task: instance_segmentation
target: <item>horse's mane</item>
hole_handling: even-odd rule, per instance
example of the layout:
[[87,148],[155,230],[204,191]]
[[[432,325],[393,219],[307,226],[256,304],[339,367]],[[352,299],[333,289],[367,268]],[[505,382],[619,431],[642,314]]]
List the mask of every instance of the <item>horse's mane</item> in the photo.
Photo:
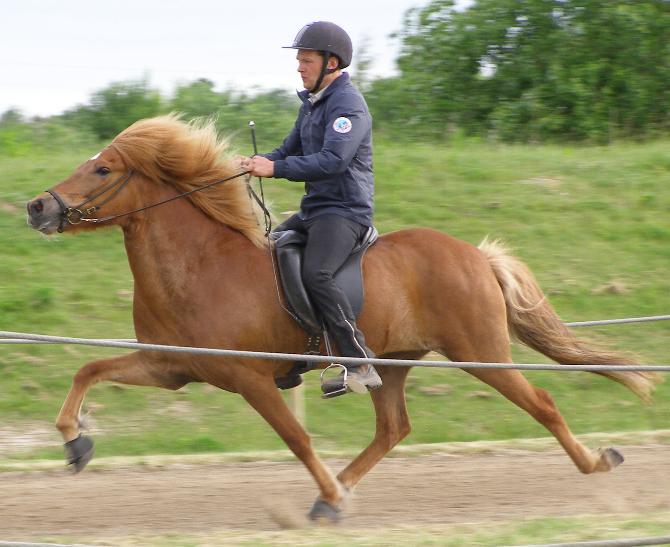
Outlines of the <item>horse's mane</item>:
[[[152,180],[173,185],[180,193],[188,191],[214,181],[232,176],[239,172],[228,150],[228,141],[217,137],[213,122],[183,122],[177,113],[138,121],[123,131],[113,140],[112,145],[119,153],[128,166]],[[262,224],[262,210],[250,197],[247,189],[245,177],[239,177],[188,196],[192,203],[213,219],[240,231],[258,247],[266,246],[267,242]]]

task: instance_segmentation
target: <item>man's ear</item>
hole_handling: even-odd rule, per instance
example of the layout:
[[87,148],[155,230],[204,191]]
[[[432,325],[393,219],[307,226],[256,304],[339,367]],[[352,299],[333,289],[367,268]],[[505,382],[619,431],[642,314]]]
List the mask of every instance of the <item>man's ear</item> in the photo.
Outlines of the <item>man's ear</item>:
[[328,58],[327,69],[335,70],[339,68],[339,60],[336,56],[332,55]]

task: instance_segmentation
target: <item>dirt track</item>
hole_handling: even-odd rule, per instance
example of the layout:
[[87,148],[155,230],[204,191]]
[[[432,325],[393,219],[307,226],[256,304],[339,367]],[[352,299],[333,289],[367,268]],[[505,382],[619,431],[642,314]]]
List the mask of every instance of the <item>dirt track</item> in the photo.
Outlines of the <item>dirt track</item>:
[[[75,477],[62,472],[0,473],[0,540],[26,541],[49,536],[65,536],[91,539],[139,533],[200,532],[217,529],[277,530],[280,526],[269,514],[276,511],[286,514],[292,507],[302,519],[316,496],[316,489],[306,471],[297,463],[258,462],[200,466],[185,465],[146,469],[131,468],[102,471],[87,470]],[[343,526],[361,528],[382,526],[436,524],[519,519],[529,517],[616,513],[627,514],[670,509],[670,446],[624,446],[625,463],[611,473],[586,476],[580,475],[562,452],[505,452],[493,454],[464,455],[442,454],[418,457],[385,459],[360,485],[346,512]],[[330,460],[331,468],[340,469],[345,462]]]

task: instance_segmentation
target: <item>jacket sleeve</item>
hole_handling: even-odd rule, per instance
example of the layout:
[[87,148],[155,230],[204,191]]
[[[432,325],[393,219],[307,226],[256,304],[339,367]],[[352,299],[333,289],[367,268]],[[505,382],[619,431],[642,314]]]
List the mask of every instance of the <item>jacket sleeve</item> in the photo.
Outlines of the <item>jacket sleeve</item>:
[[352,161],[362,141],[371,130],[371,119],[362,100],[354,96],[334,107],[327,114],[323,148],[317,153],[301,156],[289,154],[274,161],[274,177],[295,181],[313,182],[329,178],[335,175],[345,172]]
[[281,146],[269,153],[261,154],[260,155],[270,160],[275,162],[288,156],[302,155],[302,149],[299,128],[301,116],[299,116],[292,130],[284,140]]

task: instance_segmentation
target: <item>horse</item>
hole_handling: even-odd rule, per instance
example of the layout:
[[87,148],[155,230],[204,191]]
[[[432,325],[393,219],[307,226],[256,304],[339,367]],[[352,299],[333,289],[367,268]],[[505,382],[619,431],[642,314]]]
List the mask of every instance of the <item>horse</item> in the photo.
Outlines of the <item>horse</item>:
[[[218,137],[211,122],[186,123],[176,113],[135,122],[62,181],[27,204],[29,225],[43,233],[88,231],[107,226],[120,226],[134,283],[133,318],[137,341],[158,344],[301,354],[307,335],[287,313],[278,299],[269,244],[262,221],[262,210],[249,194],[247,180],[225,139]],[[358,322],[371,348],[378,357],[417,360],[434,350],[452,361],[511,363],[510,336],[561,364],[635,364],[634,359],[608,351],[574,336],[559,318],[527,266],[500,242],[485,239],[478,247],[433,229],[413,228],[383,234],[364,256],[365,302]],[[310,438],[284,401],[274,380],[287,374],[293,364],[286,361],[194,355],[141,350],[122,356],[90,362],[77,371],[56,421],[75,471],[81,471],[92,455],[93,442],[80,434],[80,411],[86,393],[95,383],[106,381],[176,390],[190,382],[204,382],[242,396],[270,425],[313,476],[319,492],[310,514],[313,519],[338,520],[344,499],[362,479],[411,429],[403,388],[411,366],[379,366],[384,386],[370,394],[376,415],[376,431],[369,445],[335,476],[313,450]],[[550,395],[527,380],[519,370],[467,369],[468,373],[491,386],[545,427],[555,437],[581,473],[608,472],[624,460],[614,448],[590,449],[575,438]],[[658,378],[650,372],[614,371],[599,373],[622,384],[648,401]],[[93,216],[104,209],[106,217]]]

